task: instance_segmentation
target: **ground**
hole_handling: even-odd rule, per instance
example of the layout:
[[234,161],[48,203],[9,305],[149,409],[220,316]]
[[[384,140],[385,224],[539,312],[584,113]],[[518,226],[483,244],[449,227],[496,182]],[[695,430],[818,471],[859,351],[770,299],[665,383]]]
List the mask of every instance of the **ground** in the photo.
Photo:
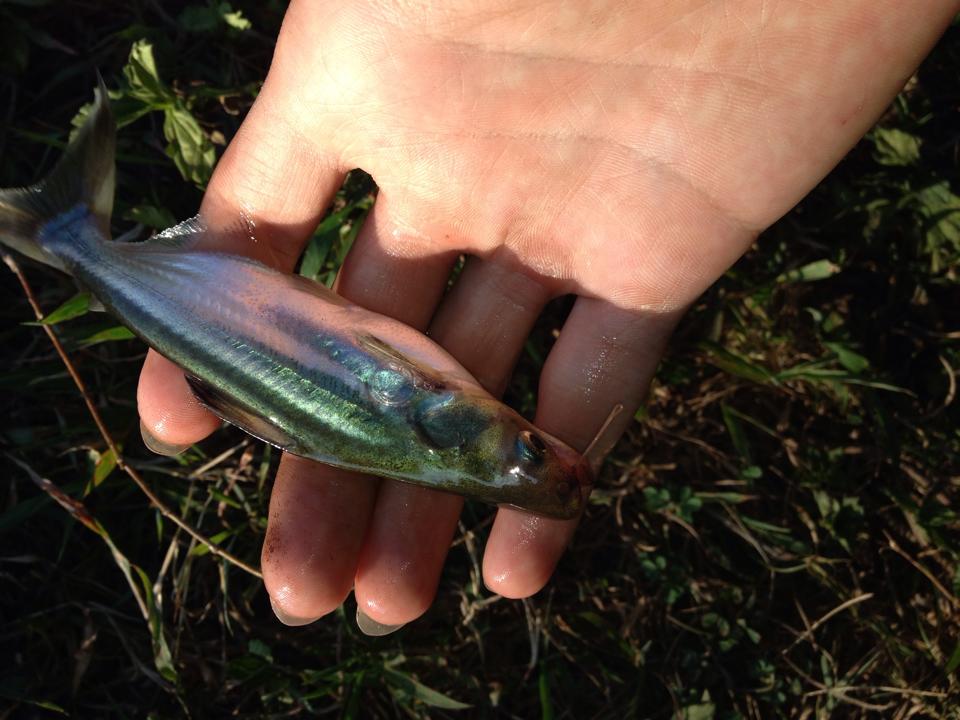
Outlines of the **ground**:
[[[12,272],[0,276],[0,461],[5,467],[0,493],[0,718],[67,713],[79,717],[269,717],[282,715],[591,717],[626,716],[658,718],[957,717],[960,700],[960,523],[954,510],[960,484],[960,171],[960,27],[955,23],[875,129],[799,207],[761,236],[755,247],[697,303],[677,332],[647,403],[609,459],[573,545],[546,590],[526,602],[501,599],[483,589],[478,565],[492,510],[468,503],[433,608],[421,620],[384,639],[366,638],[355,629],[353,602],[308,628],[288,629],[274,619],[259,579],[217,556],[158,510],[118,465]],[[214,2],[164,10],[158,3],[20,2],[0,3],[0,187],[30,182],[51,166],[79,108],[90,100],[97,67],[114,93],[120,125],[116,232],[163,227],[194,212],[215,159],[249,107],[267,66],[283,7],[280,3]],[[90,313],[68,278],[23,260],[23,271],[126,462],[178,519],[247,564],[257,566],[276,452],[228,427],[175,460],[154,457],[140,444],[134,396],[143,347],[103,314]],[[300,272],[329,283],[372,200],[372,181],[356,172],[301,261]],[[537,372],[570,303],[561,300],[546,311],[521,361],[507,399],[526,413],[532,409]]]

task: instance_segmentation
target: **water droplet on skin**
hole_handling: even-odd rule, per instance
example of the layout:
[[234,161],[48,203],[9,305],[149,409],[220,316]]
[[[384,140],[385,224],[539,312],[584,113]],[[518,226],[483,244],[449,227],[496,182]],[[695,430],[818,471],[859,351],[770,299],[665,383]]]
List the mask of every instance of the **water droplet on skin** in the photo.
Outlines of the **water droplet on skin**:
[[539,532],[542,524],[542,517],[531,515],[525,518],[521,525],[517,534],[517,543],[516,548],[519,550],[526,547],[532,543]]
[[273,596],[274,599],[280,603],[284,602],[291,598],[294,594],[293,589],[289,584],[284,584],[277,590]]
[[584,372],[586,379],[583,388],[583,396],[588,402],[595,388],[609,379],[612,362],[612,354],[611,349],[616,346],[618,337],[612,336],[600,336],[598,343],[598,350],[592,362],[586,367]]
[[256,235],[256,225],[252,218],[246,216],[244,219],[248,238],[251,242],[255,243],[258,241]]
[[241,204],[240,213],[240,222],[244,230],[247,239],[254,243],[258,242],[256,235],[256,223],[254,219],[254,208],[246,202]]

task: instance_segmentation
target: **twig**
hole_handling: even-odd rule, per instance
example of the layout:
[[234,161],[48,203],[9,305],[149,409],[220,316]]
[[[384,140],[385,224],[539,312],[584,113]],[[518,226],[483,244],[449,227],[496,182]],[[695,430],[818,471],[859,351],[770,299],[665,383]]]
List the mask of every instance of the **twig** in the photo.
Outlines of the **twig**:
[[909,563],[919,572],[927,578],[948,602],[956,608],[960,608],[960,601],[934,576],[932,572],[919,562],[913,558],[904,550],[899,545],[885,530],[884,532],[890,549],[902,557]]
[[828,620],[843,611],[855,605],[870,599],[873,597],[873,593],[865,593],[851,598],[832,609],[812,624],[802,633],[796,638],[792,644],[782,651],[783,656],[791,650],[791,649],[804,640],[812,636],[815,630]]
[[818,694],[825,694],[836,699],[841,702],[847,703],[863,709],[874,711],[883,711],[893,707],[891,703],[880,705],[863,701],[845,695],[846,685],[839,688],[829,686],[815,679],[805,672],[784,654],[783,659],[792,670],[809,683],[818,689],[818,691],[808,691],[804,696],[812,696]]
[[[89,412],[109,450],[113,453],[117,467],[127,474],[147,497],[151,503],[163,515],[215,555],[256,577],[262,579],[262,573],[258,570],[230,553],[222,549],[183,520],[158,497],[134,468],[127,464],[121,454],[117,445],[102,419],[85,384],[80,376],[51,326],[41,324],[81,395]],[[15,259],[7,253],[3,253],[3,261],[17,277],[38,322],[42,322],[44,315],[26,278]]]
[[188,479],[194,480],[199,478],[228,458],[239,449],[246,448],[250,443],[249,438],[244,438],[241,442],[223,452],[189,474]]
[[122,554],[105,530],[89,511],[84,504],[69,496],[50,480],[42,477],[37,473],[25,462],[5,452],[8,458],[26,472],[29,478],[42,490],[69,513],[72,517],[104,540],[114,557],[116,563],[123,573],[133,594],[144,619],[149,623],[150,619],[149,609],[140,589],[130,571],[130,563]]

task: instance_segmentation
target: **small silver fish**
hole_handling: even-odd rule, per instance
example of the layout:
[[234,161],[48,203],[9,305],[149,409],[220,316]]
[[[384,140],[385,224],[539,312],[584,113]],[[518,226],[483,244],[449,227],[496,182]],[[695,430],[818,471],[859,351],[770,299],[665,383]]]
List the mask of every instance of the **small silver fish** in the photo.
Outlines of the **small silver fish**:
[[181,367],[199,400],[224,419],[285,451],[335,466],[457,493],[491,503],[511,505],[558,519],[580,514],[592,484],[592,472],[584,457],[489,395],[448,353],[419,332],[399,322],[351,304],[322,285],[239,256],[196,250],[197,241],[207,232],[198,219],[186,221],[142,243],[117,243],[108,238],[114,191],[114,123],[102,82],[87,120],[50,176],[30,188],[0,190],[0,241],[27,256],[70,273],[116,317],[153,348]]

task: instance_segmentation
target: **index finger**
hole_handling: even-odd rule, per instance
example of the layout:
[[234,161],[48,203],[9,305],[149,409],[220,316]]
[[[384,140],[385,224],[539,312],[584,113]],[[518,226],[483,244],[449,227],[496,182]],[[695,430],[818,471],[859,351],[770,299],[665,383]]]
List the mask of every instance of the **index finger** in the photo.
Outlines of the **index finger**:
[[[283,107],[290,97],[276,98],[275,85],[269,76],[260,95],[218,164],[202,203],[200,212],[211,232],[201,242],[202,248],[249,256],[285,271],[293,269],[307,241],[332,199],[343,178],[343,173],[334,160],[289,123]],[[144,441],[152,449],[163,454],[174,454],[203,438],[219,426],[220,421],[194,398],[179,368],[151,349],[142,370],[138,390],[138,404]]]

